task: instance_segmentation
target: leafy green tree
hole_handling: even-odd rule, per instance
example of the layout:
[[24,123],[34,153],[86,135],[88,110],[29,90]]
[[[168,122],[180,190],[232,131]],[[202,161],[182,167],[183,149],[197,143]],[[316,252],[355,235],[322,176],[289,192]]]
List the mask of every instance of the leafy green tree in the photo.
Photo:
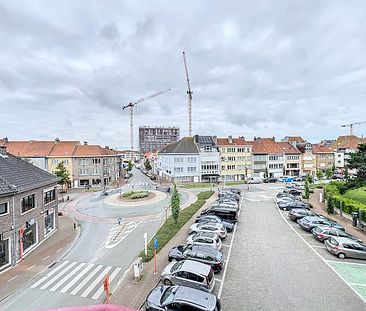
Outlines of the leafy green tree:
[[309,200],[310,194],[310,190],[309,183],[308,179],[305,180],[304,189],[304,195],[305,199]]
[[128,171],[131,171],[133,166],[132,162],[131,161],[130,159],[128,162],[128,169],[127,167]]
[[148,158],[146,158],[144,164],[146,170],[149,171],[153,168],[152,167]]
[[55,171],[55,175],[60,178],[59,183],[61,185],[63,190],[65,190],[65,186],[67,187],[71,182],[70,174],[67,171],[63,161],[56,166]]
[[323,178],[323,174],[322,170],[317,170],[316,175],[318,179],[318,180],[322,180]]
[[358,151],[354,153],[350,153],[349,155],[349,159],[347,159],[348,164],[346,166],[350,169],[356,169],[357,173],[356,174],[356,179],[355,179],[357,186],[361,186],[365,184],[366,182],[366,144],[360,144],[358,147]]
[[349,178],[348,166],[345,166],[344,175],[344,176],[347,181]]
[[307,180],[309,184],[313,183],[313,178],[311,174],[308,174],[306,178],[306,182]]
[[326,178],[329,179],[332,177],[333,173],[333,172],[332,168],[327,168],[325,171]]
[[178,222],[180,211],[180,204],[181,204],[180,200],[180,196],[176,186],[176,184],[174,184],[174,186],[171,199],[171,206],[172,214],[175,224],[179,223]]

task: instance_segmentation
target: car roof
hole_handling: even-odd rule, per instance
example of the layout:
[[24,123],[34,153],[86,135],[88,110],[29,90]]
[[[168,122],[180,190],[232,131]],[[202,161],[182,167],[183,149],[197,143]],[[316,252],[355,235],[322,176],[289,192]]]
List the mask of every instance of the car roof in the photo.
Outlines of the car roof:
[[175,293],[175,301],[190,302],[195,305],[201,306],[202,308],[206,309],[213,310],[216,304],[216,297],[212,294],[196,289],[188,287],[183,286],[179,286],[176,292]]
[[214,238],[216,235],[217,237],[217,234],[213,232],[198,232],[198,233],[193,236],[195,236]]
[[344,237],[332,237],[333,240],[334,238],[337,242],[342,243],[354,243],[359,244],[358,242],[350,238]]
[[186,271],[201,275],[206,276],[208,276],[211,270],[211,267],[208,265],[197,261],[189,260],[184,260],[183,264],[180,268],[181,272],[182,270]]
[[199,227],[209,225],[209,226],[213,226],[217,228],[224,226],[220,223],[214,222],[205,222],[203,223],[199,223],[197,226]]
[[219,251],[210,246],[202,245],[192,245],[191,250],[193,251],[197,251],[207,253],[212,255],[216,255]]

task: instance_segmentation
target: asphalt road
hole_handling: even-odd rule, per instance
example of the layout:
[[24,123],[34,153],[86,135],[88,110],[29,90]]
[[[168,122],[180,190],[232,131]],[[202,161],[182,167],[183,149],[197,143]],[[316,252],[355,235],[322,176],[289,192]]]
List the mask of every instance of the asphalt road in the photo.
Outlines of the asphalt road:
[[[48,308],[98,304],[104,300],[103,285],[103,280],[106,274],[109,274],[111,291],[117,287],[117,283],[123,278],[126,271],[144,245],[143,234],[147,233],[149,238],[153,235],[164,219],[164,207],[169,201],[169,197],[160,202],[136,207],[126,207],[116,208],[104,203],[105,196],[95,193],[80,201],[76,207],[78,211],[91,216],[90,221],[81,221],[81,234],[75,246],[60,260],[34,279],[25,284],[23,288],[0,303],[0,310],[8,311],[29,310],[38,310]],[[150,189],[151,180],[137,170],[133,170],[133,177],[128,181],[134,184],[134,189]],[[123,185],[123,191],[128,190],[132,185]],[[185,194],[182,199],[183,203],[189,198]],[[122,223],[118,226],[117,218],[121,218]],[[107,241],[113,247],[107,248]],[[115,223],[109,222],[115,218]],[[104,223],[104,219],[110,220]]]
[[311,310],[315,311],[338,310],[366,310],[366,306],[362,299],[292,230],[290,225],[283,219],[273,200],[273,196],[280,190],[277,185],[251,185],[249,191],[245,191],[244,201],[232,250],[221,297],[222,303],[225,310],[237,311],[254,310]]

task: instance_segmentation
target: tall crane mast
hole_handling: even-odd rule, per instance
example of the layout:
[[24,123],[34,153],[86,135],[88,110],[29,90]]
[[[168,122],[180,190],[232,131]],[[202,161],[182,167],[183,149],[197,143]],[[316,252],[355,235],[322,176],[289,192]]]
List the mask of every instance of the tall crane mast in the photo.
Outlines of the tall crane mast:
[[187,91],[188,97],[188,114],[189,124],[188,128],[189,132],[189,137],[193,136],[192,135],[192,96],[193,92],[191,91],[189,77],[186,59],[185,53],[183,50],[183,56],[184,64],[186,75],[187,83],[188,87]]
[[132,102],[127,105],[123,106],[123,110],[127,109],[128,107],[130,110],[130,135],[131,151],[133,151],[134,141],[134,137],[133,133],[134,125],[133,118],[134,112],[134,108],[137,104],[150,99],[154,97],[158,96],[164,93],[171,91],[171,88],[160,91],[151,95],[139,99],[134,102]]
[[350,133],[350,135],[353,135],[353,126],[355,125],[366,124],[366,120],[365,122],[355,122],[348,124],[341,125],[341,127],[349,127]]

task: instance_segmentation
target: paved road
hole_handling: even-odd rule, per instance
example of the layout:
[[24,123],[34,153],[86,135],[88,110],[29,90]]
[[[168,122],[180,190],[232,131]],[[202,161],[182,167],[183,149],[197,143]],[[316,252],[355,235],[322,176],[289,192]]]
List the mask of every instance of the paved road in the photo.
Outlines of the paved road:
[[[104,295],[102,286],[104,277],[108,272],[110,279],[110,287],[112,291],[117,285],[136,256],[143,247],[143,236],[145,232],[151,237],[160,225],[164,218],[164,207],[167,203],[168,198],[160,202],[143,206],[136,207],[139,211],[134,214],[130,207],[117,208],[109,206],[103,203],[104,196],[97,196],[92,194],[80,201],[75,208],[83,212],[87,216],[84,221],[80,221],[81,229],[81,236],[71,251],[65,256],[37,277],[26,284],[20,291],[1,302],[0,311],[36,310],[54,307],[63,307],[75,305],[86,305],[97,304],[103,301]],[[146,184],[151,183],[150,179],[136,169],[131,180],[136,184]],[[188,201],[188,195],[183,195],[183,202]],[[123,218],[120,226],[117,222],[118,217]],[[143,188],[142,185],[133,188]],[[137,215],[141,218],[132,218]],[[112,221],[99,221],[107,219]],[[160,215],[156,215],[160,210]],[[113,239],[117,237],[117,242]]]
[[338,310],[342,309],[353,311],[366,310],[365,304],[345,282],[340,278],[301,239],[282,218],[273,201],[273,195],[280,189],[275,185],[251,185],[250,191],[246,193],[238,227],[235,238],[221,298],[224,308],[231,311],[260,310],[311,310],[315,311]]

